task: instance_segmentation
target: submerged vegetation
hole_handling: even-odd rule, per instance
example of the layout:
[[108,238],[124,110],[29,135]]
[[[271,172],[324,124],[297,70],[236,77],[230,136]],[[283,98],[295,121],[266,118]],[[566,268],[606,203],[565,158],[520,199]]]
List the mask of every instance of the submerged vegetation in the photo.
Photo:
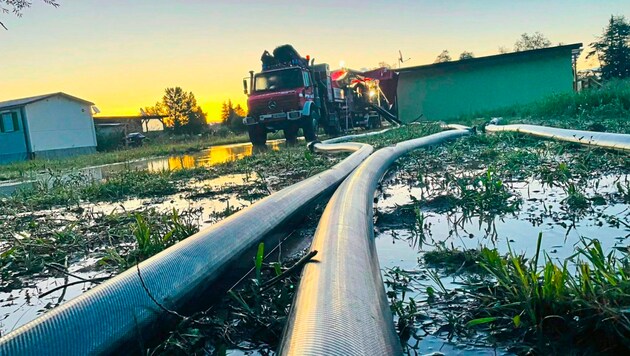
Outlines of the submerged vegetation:
[[[623,153],[566,143],[535,139],[513,133],[477,134],[442,146],[418,150],[397,163],[397,169],[386,177],[379,200],[387,202],[387,186],[400,185],[410,192],[408,201],[400,203],[401,193],[390,206],[377,208],[376,228],[380,231],[397,228],[394,240],[410,239],[417,252],[418,266],[386,266],[384,277],[390,303],[403,344],[411,354],[427,335],[436,335],[466,345],[497,347],[520,354],[559,353],[572,343],[576,352],[627,352],[630,333],[627,308],[629,295],[627,250],[607,251],[606,236],[596,236],[599,240],[584,238],[571,256],[557,259],[550,248],[539,243],[533,256],[511,250],[515,237],[496,227],[505,221],[522,221],[528,223],[533,235],[544,229],[565,229],[564,245],[571,246],[569,232],[577,233],[580,220],[592,221],[593,225],[615,228],[627,235],[628,212],[622,208],[630,202],[629,156]],[[25,172],[47,170],[49,177],[0,200],[0,290],[7,292],[34,286],[38,280],[89,271],[92,285],[165,249],[242,208],[230,202],[232,196],[251,203],[271,193],[331,167],[347,155],[324,155],[312,153],[301,146],[257,154],[214,166],[154,172],[128,168],[101,180],[84,173],[68,173],[61,170],[88,164],[90,158],[63,161],[0,167],[0,176],[29,175]],[[300,263],[297,257],[267,264],[263,259],[265,247],[261,247],[249,279],[235,286],[209,309],[183,319],[151,353],[185,354],[196,353],[224,354],[229,348],[270,354],[277,346],[295,291]],[[440,131],[438,124],[417,124],[359,140],[379,147]],[[621,130],[616,114],[606,115],[591,110],[566,121],[573,128],[588,129],[595,121],[610,130]],[[229,174],[244,174],[243,183],[216,186],[209,182]],[[531,113],[532,107],[510,121],[554,123]],[[220,201],[222,208],[208,212],[193,203]],[[124,208],[107,213],[93,209],[106,203],[118,203]],[[174,209],[155,208],[177,199],[191,204]],[[124,201],[139,198],[140,205],[125,211]],[[600,101],[624,108],[624,100]],[[487,244],[474,246],[473,238],[486,239]],[[629,236],[616,237],[621,243]],[[587,335],[597,335],[596,343]],[[284,268],[296,262],[297,268]]]
[[62,206],[79,206],[82,201],[113,201],[129,197],[147,197],[172,194],[177,191],[174,181],[170,180],[171,172],[162,172],[152,173],[141,170],[125,170],[113,175],[105,182],[98,181],[88,174],[79,173],[66,175],[52,172],[47,179],[34,181],[31,186],[17,190],[6,202],[14,206],[23,205],[33,210],[37,210]]
[[498,178],[491,168],[489,169],[477,176],[455,179],[455,189],[457,192],[456,204],[462,208],[465,215],[494,215],[518,211],[520,200],[514,196],[504,184],[502,180]]
[[88,212],[58,216],[48,216],[44,214],[19,214],[3,217],[0,235],[0,246],[2,250],[0,257],[0,274],[1,278],[0,291],[7,291],[28,286],[32,282],[34,277],[44,277],[50,274],[56,275],[60,271],[50,265],[61,265],[65,269],[74,264],[84,265],[87,257],[96,258],[96,265],[85,265],[84,270],[103,270],[111,272],[126,268],[189,236],[198,230],[199,226],[200,213],[199,209],[179,211],[161,211],[152,208],[133,212],[114,213],[108,214]]
[[135,224],[132,225],[133,244],[127,248],[117,249],[110,247],[107,251],[105,256],[98,261],[102,264],[112,264],[121,271],[125,270],[142,261],[160,252],[195,233],[199,230],[199,219],[201,215],[201,209],[189,210],[181,212],[175,209],[164,214],[152,215],[143,214],[138,212],[133,214]]
[[[407,260],[385,266],[384,279],[398,333],[408,355],[428,352],[422,340],[436,337],[458,350],[491,350],[520,354],[624,354],[630,350],[630,322],[627,309],[630,302],[629,265],[627,243],[630,213],[627,206],[630,158],[626,153],[506,133],[480,134],[445,145],[412,153],[399,164],[399,170],[388,176],[377,209],[376,229],[380,231],[379,240],[390,236],[394,241],[405,240],[418,252],[415,266]],[[484,118],[467,118],[468,124],[483,124],[494,116],[502,116],[512,123],[532,123],[582,129],[628,132],[625,120],[630,108],[630,84],[626,82],[608,83],[602,90],[555,97],[533,105],[483,114]],[[551,236],[527,239],[524,235],[536,235],[540,230]],[[513,251],[513,245],[526,246],[529,253]],[[583,110],[578,116],[571,107],[579,106]]]
[[[469,339],[505,348],[518,354],[563,354],[567,345],[572,345],[574,354],[623,353],[630,349],[630,321],[627,308],[630,302],[630,263],[626,250],[618,257],[619,251],[604,252],[598,240],[582,240],[572,257],[556,262],[540,249],[543,234],[539,234],[537,250],[531,260],[511,250],[503,256],[496,249],[485,248],[470,250],[444,249],[424,255],[426,264],[448,274],[458,273],[461,287],[448,288],[441,282],[437,272],[422,274],[394,269],[387,271],[386,282],[392,302],[392,309],[398,317],[398,327],[402,337],[420,339],[429,326],[436,330],[447,330],[450,338]],[[408,294],[426,287],[423,299],[409,298],[397,291],[404,290]]]
[[[244,205],[233,205],[232,200],[253,202],[271,193],[322,171],[343,159],[347,154],[325,155],[312,153],[303,147],[289,147],[277,152],[272,150],[213,166],[182,168],[172,171],[154,171],[135,169],[130,165],[103,178],[90,172],[69,172],[47,169],[43,179],[34,181],[7,197],[0,197],[0,272],[2,276],[2,292],[6,292],[10,301],[16,299],[11,293],[18,292],[17,297],[29,305],[32,293],[40,293],[38,285],[43,281],[66,284],[59,277],[74,279],[72,275],[84,278],[67,284],[70,286],[79,282],[84,289],[118,273],[186,238],[203,226],[210,225],[240,210]],[[242,182],[234,184],[223,184],[222,176],[243,175]],[[44,288],[43,297],[53,292],[60,293],[57,305],[64,300],[65,288],[60,292],[54,287]],[[423,135],[423,128],[419,126],[404,135]],[[251,296],[246,293],[241,297],[249,306]],[[282,303],[288,310],[291,299],[289,295]],[[214,204],[214,211],[196,201]],[[391,135],[389,142],[395,142],[397,135]],[[126,204],[130,198],[134,203]]]
[[[270,354],[278,347],[297,285],[297,277],[302,267],[315,253],[305,254],[304,251],[286,261],[268,263],[264,261],[265,251],[264,244],[260,243],[252,272],[252,278],[244,282],[238,288],[231,288],[220,301],[207,310],[181,320],[177,326],[163,342],[152,350],[151,353],[186,355],[193,354],[203,354],[224,355],[228,349],[236,349],[247,352],[257,351],[262,354]],[[290,264],[288,268],[283,265]]]
[[[241,206],[231,206],[228,197],[233,196],[251,202],[255,201],[277,190],[317,173],[338,161],[340,157],[315,155],[300,147],[257,155],[215,166],[153,172],[129,169],[115,173],[105,180],[95,180],[90,174],[50,172],[47,180],[33,182],[30,187],[22,188],[9,197],[3,197],[0,206],[0,271],[2,278],[1,291],[25,288],[57,271],[50,268],[51,264],[66,266],[82,265],[81,270],[116,274],[191,235],[199,229],[203,215],[205,225],[211,224],[240,210]],[[158,208],[167,196],[174,199],[179,194],[183,201],[193,202],[200,199],[224,200],[225,209],[212,211],[194,206],[173,208],[163,211]],[[245,179],[242,184],[214,185],[207,182],[228,174],[244,173]],[[146,203],[127,211],[122,202],[131,198],[146,198]],[[98,202],[119,202],[121,207],[110,204],[99,205]]]

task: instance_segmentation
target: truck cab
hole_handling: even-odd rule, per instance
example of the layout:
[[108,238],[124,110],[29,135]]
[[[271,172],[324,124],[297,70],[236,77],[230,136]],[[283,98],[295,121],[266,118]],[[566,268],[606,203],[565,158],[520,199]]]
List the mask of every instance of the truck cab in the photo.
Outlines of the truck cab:
[[254,75],[253,80],[252,90],[247,102],[249,111],[249,115],[245,122],[248,126],[257,124],[265,126],[268,131],[283,130],[290,129],[293,123],[298,123],[302,117],[309,114],[307,102],[311,102],[314,97],[314,90],[311,84],[312,80],[308,71],[298,67],[279,69],[259,73]]
[[[301,60],[292,60],[288,62],[281,62],[267,66],[263,64],[263,71],[256,73],[250,72],[249,94],[247,102],[248,108],[248,115],[243,121],[247,127],[251,142],[256,146],[265,145],[267,133],[283,130],[288,144],[292,144],[296,142],[299,129],[302,128],[306,141],[313,141],[317,139],[317,133],[319,117],[318,104],[319,100],[318,91],[314,82],[312,69],[308,65],[308,60],[300,58]],[[247,83],[244,89],[247,93]]]
[[248,116],[243,120],[248,128],[250,139],[254,145],[263,145],[266,140],[266,133],[283,130],[286,139],[289,144],[295,143],[300,127],[304,132],[305,138],[309,141],[316,140],[316,128],[313,124],[313,111],[317,110],[315,105],[316,95],[311,73],[308,69],[297,66],[273,69],[254,74],[251,80],[251,91],[247,101],[248,109]]

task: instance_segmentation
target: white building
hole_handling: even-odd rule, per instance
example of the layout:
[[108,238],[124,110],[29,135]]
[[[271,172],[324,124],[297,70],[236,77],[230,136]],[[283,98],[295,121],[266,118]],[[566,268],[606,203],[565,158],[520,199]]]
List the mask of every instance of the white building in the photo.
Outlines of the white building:
[[95,152],[97,144],[91,109],[93,103],[64,93],[56,93],[26,98],[0,102],[0,163],[35,158],[54,158]]

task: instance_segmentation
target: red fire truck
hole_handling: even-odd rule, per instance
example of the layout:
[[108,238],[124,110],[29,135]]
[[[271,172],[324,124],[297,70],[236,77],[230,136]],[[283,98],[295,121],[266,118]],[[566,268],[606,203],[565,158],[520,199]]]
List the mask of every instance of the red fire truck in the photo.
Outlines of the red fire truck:
[[[256,146],[265,145],[267,133],[283,130],[286,139],[289,144],[295,143],[301,128],[307,141],[315,141],[320,125],[328,135],[335,135],[355,127],[371,128],[380,126],[382,116],[389,120],[392,99],[388,98],[379,87],[379,78],[370,78],[360,72],[347,69],[342,69],[331,73],[328,64],[316,64],[307,56],[303,59],[291,45],[284,45],[275,49],[272,54],[266,51],[261,55],[262,71],[258,73],[250,72],[249,83],[244,79],[244,92],[248,95],[248,115],[243,121],[247,125],[250,141]],[[395,80],[395,75],[391,74],[386,80]]]

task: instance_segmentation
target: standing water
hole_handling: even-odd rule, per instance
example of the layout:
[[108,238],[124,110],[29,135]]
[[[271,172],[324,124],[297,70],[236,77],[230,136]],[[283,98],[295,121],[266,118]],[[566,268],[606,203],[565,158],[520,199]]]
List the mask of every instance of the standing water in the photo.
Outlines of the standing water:
[[[232,161],[238,160],[253,154],[253,146],[249,143],[241,143],[239,144],[234,144],[215,146],[209,148],[195,153],[162,157],[158,157],[143,159],[127,162],[110,164],[79,169],[78,172],[91,176],[96,180],[101,180],[106,179],[113,174],[121,171],[132,170],[147,170],[150,172],[171,171],[199,167],[209,167]],[[31,185],[34,180],[46,180],[50,178],[50,174],[44,173],[37,174],[27,179],[0,183],[0,196],[4,195],[7,196],[19,189]],[[284,140],[275,140],[267,142],[267,148],[278,152]]]

